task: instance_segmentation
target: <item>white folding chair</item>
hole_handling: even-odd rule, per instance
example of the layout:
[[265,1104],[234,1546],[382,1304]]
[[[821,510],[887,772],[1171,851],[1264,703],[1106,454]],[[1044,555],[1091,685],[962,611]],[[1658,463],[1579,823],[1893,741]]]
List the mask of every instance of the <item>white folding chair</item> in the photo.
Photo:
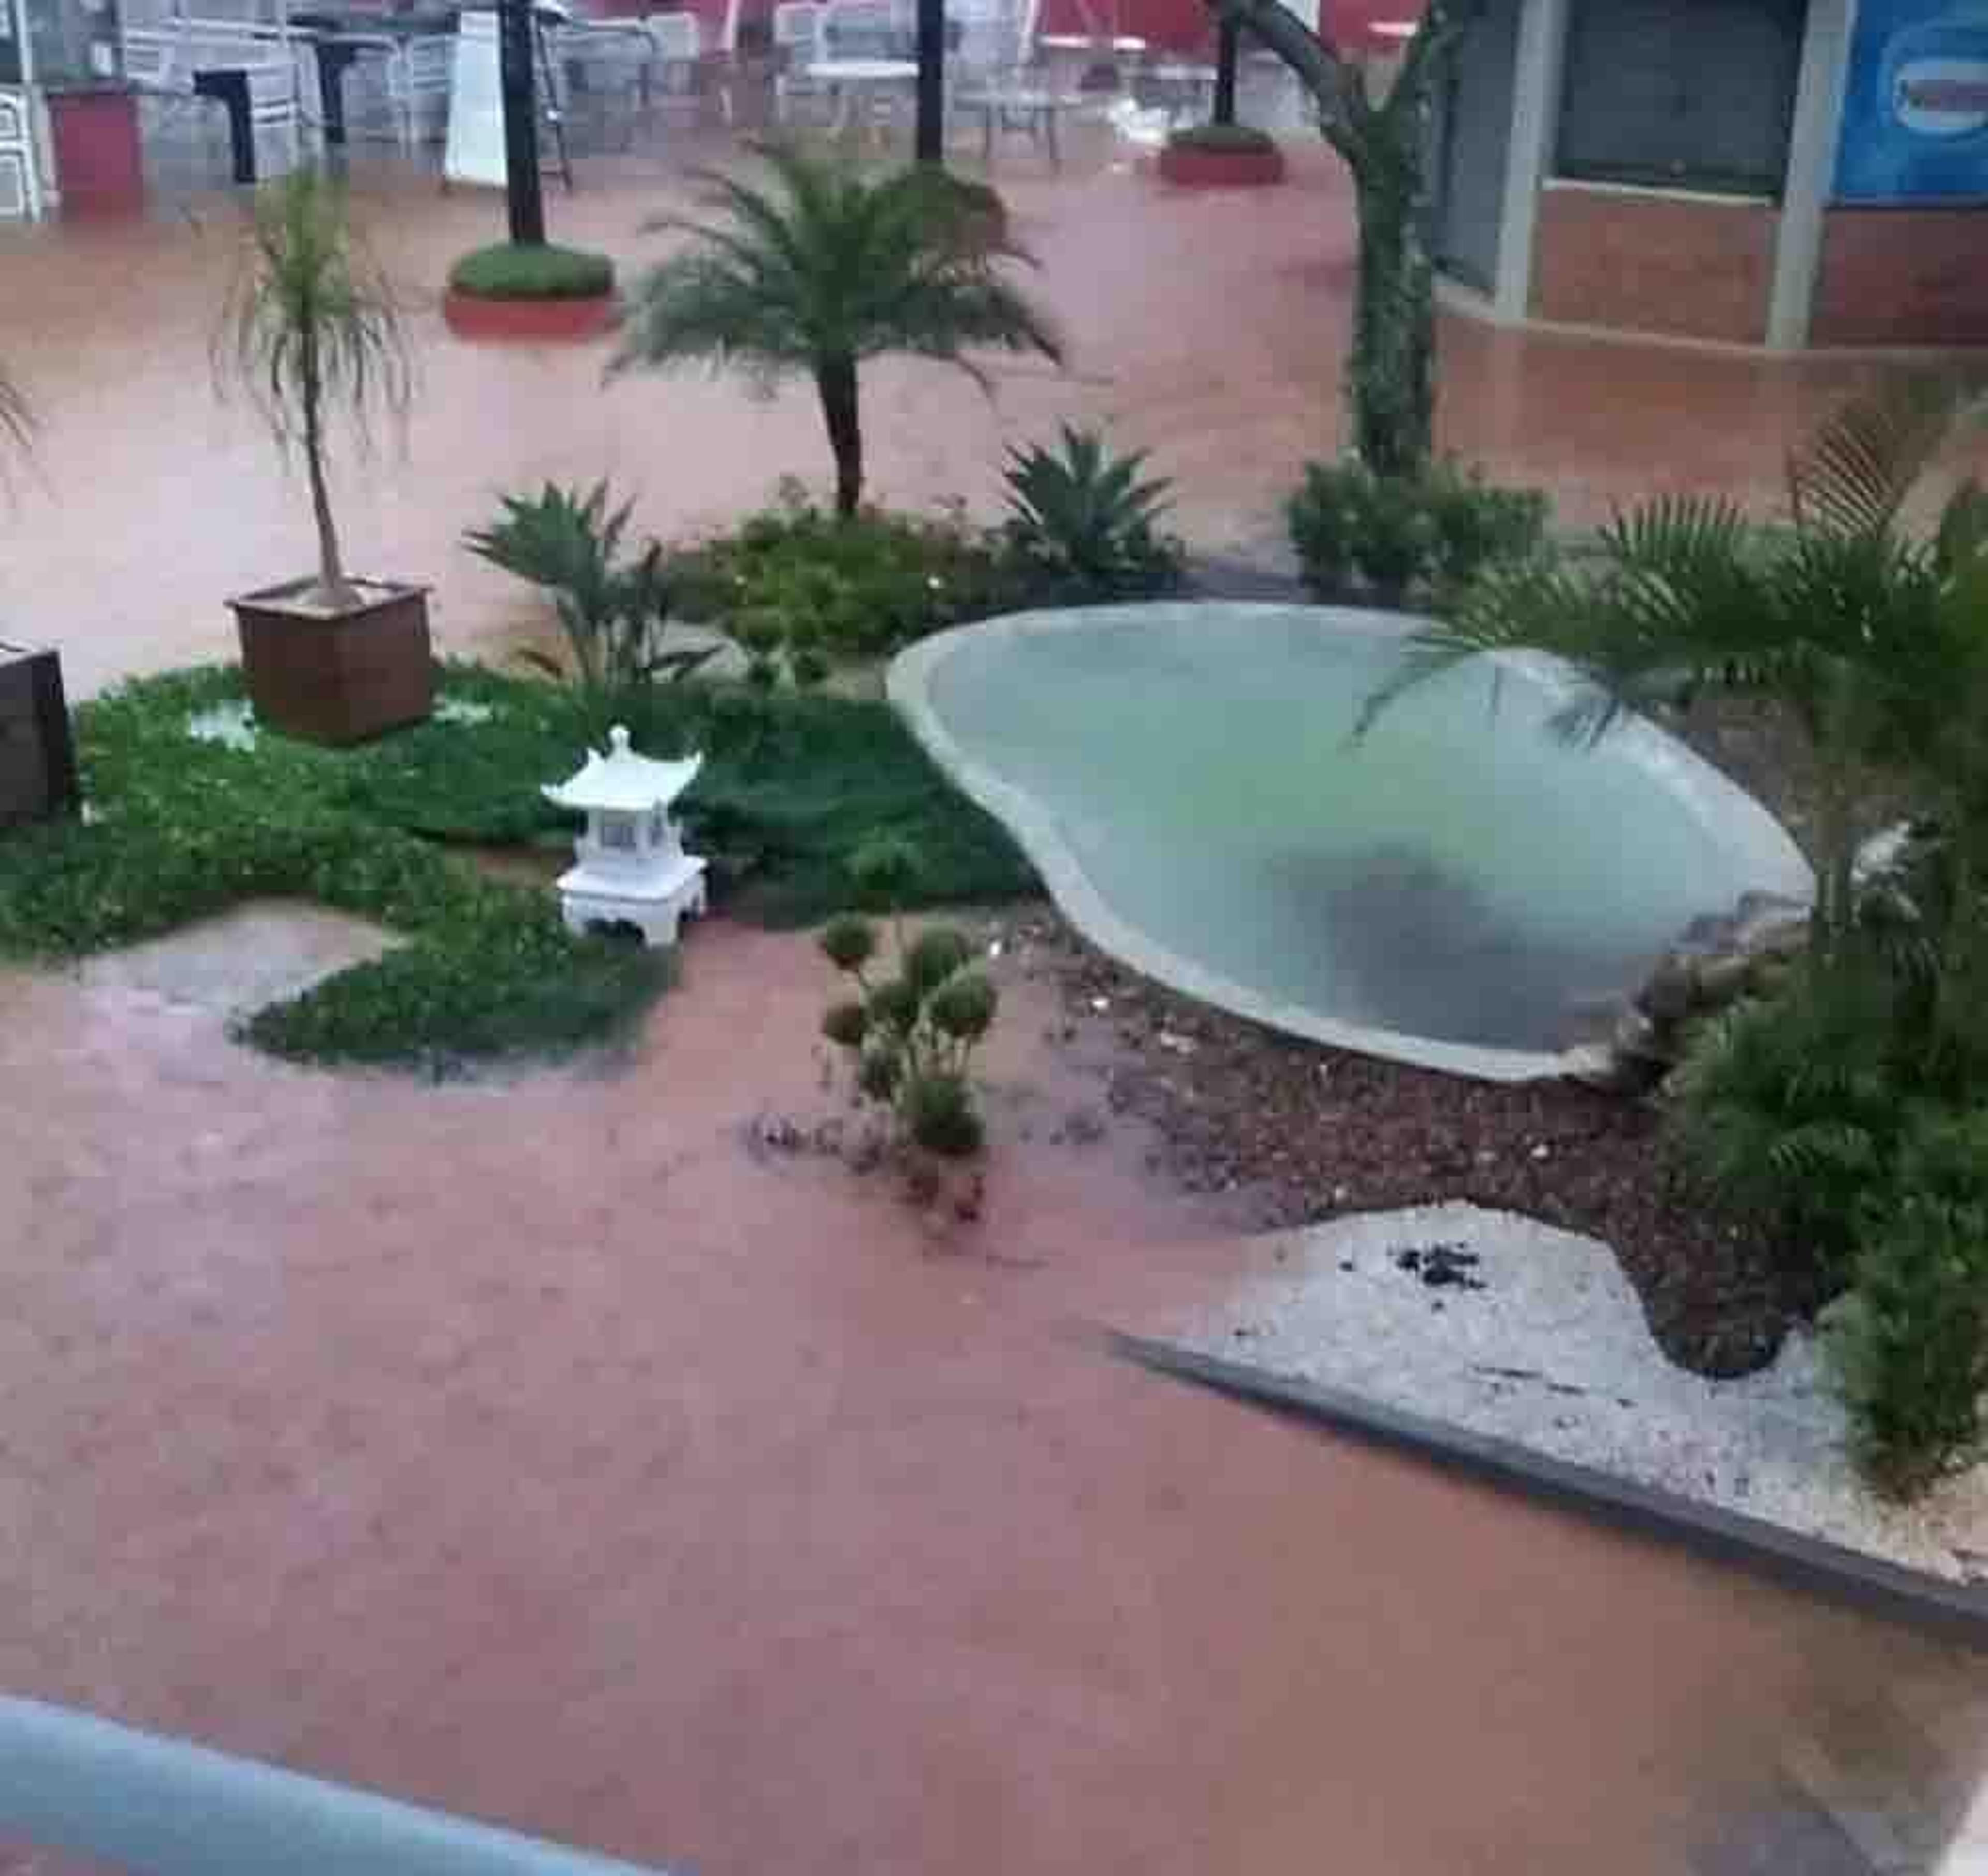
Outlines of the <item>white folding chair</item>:
[[42,214],[42,198],[32,121],[28,94],[24,90],[0,91],[0,219],[37,220]]

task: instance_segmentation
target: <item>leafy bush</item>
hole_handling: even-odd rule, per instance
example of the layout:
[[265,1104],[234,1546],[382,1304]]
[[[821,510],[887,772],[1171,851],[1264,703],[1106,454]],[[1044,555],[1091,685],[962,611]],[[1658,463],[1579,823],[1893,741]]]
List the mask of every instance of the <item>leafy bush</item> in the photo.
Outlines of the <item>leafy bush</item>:
[[[891,1106],[901,1137],[928,1151],[945,1157],[969,1157],[980,1150],[985,1134],[966,1074],[972,1056],[988,1032],[998,1009],[998,994],[990,980],[972,965],[973,946],[964,934],[950,927],[935,926],[896,945],[897,975],[876,979],[870,972],[880,950],[877,934],[865,920],[847,917],[833,921],[820,935],[823,952],[854,984],[858,995],[833,1005],[822,1019],[823,1036],[854,1058],[857,1090],[865,1098]],[[891,868],[872,868],[872,887],[885,870],[895,874],[894,854]]]
[[1276,139],[1259,128],[1242,125],[1209,123],[1181,127],[1171,132],[1167,139],[1167,147],[1221,154],[1266,154],[1276,150]]
[[675,568],[679,610],[718,626],[744,644],[766,680],[783,672],[799,682],[818,677],[827,664],[883,657],[931,632],[1002,609],[1006,578],[997,554],[956,515],[928,519],[867,509],[843,519],[814,505],[797,488],[787,487],[776,505],[680,557]]
[[[663,985],[667,954],[566,935],[549,894],[486,879],[436,843],[551,843],[563,849],[571,820],[539,794],[539,784],[568,772],[594,726],[584,700],[571,689],[460,664],[445,671],[445,701],[477,706],[480,721],[451,714],[351,749],[330,749],[268,734],[245,751],[191,739],[188,718],[242,700],[238,670],[184,671],[136,681],[76,708],[78,752],[93,815],[19,830],[0,843],[0,955],[66,959],[146,940],[260,894],[309,898],[383,922],[406,941],[377,964],[336,976],[248,1023],[249,1039],[276,1052],[326,1060],[404,1061],[434,1066],[495,1051],[560,1050],[600,1038],[644,1006]],[[756,696],[688,684],[656,687],[619,700],[638,747],[659,753],[702,748],[707,764],[685,809],[695,840],[729,881],[729,908],[775,924],[810,924],[850,904],[950,903],[1013,897],[1033,889],[1033,875],[999,824],[950,787],[887,705],[821,696]],[[851,877],[850,858],[881,832],[921,853],[917,877],[888,897]]]
[[464,543],[476,555],[551,594],[570,655],[570,673],[541,653],[526,650],[519,657],[556,678],[569,674],[575,685],[593,695],[619,692],[658,678],[685,677],[714,657],[717,647],[662,653],[656,647],[670,607],[671,587],[661,546],[651,540],[631,561],[620,558],[620,546],[632,513],[632,503],[610,509],[608,485],[604,479],[584,494],[548,482],[536,497],[502,496],[503,517],[492,527],[467,533]]
[[1171,485],[1163,477],[1141,480],[1148,453],[1141,451],[1114,457],[1097,432],[1064,424],[1057,448],[1011,449],[1006,474],[1009,515],[1003,532],[1019,587],[1030,602],[1094,603],[1149,597],[1173,590],[1182,583],[1184,556],[1178,542],[1158,531]]
[[450,271],[448,283],[453,290],[472,297],[499,300],[566,300],[601,297],[614,292],[615,275],[613,262],[605,255],[549,244],[535,245],[499,243],[475,250],[458,259]]
[[1362,590],[1389,605],[1453,595],[1494,565],[1526,560],[1541,551],[1547,513],[1547,498],[1537,491],[1499,488],[1489,484],[1479,470],[1439,461],[1420,480],[1385,479],[1351,458],[1336,464],[1308,464],[1300,488],[1287,504],[1288,525],[1307,585],[1322,598],[1341,598]]
[[1854,1286],[1824,1317],[1827,1346],[1854,1428],[1858,1456],[1871,1477],[1896,1495],[1906,1496],[1978,1457],[1982,1449],[1983,1396],[1988,1394],[1988,1205],[1960,1203],[1906,1191],[1867,1220]]
[[1728,1201],[1755,1222],[1791,1239],[1834,1283],[1847,1276],[1864,1207],[1886,1181],[1902,1118],[1902,1090],[1891,1058],[1894,989],[1886,974],[1868,954],[1829,961],[1806,959],[1773,999],[1740,1005],[1712,1019],[1697,1037],[1672,1081],[1672,1140]]

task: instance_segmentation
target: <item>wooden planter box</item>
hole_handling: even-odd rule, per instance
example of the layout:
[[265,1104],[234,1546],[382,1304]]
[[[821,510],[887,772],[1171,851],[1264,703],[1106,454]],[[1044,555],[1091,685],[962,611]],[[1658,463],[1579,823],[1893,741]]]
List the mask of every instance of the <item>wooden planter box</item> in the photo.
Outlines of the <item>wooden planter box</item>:
[[330,612],[308,601],[316,581],[305,578],[233,600],[248,694],[259,719],[276,729],[306,739],[336,745],[357,742],[427,718],[433,707],[434,668],[428,617],[427,588],[384,582],[356,581],[363,603],[343,612]]
[[1285,158],[1279,149],[1222,150],[1170,145],[1161,147],[1156,166],[1159,177],[1175,187],[1200,189],[1274,186],[1286,179]]
[[80,793],[58,655],[53,650],[34,651],[0,643],[0,827],[76,810],[80,806]]

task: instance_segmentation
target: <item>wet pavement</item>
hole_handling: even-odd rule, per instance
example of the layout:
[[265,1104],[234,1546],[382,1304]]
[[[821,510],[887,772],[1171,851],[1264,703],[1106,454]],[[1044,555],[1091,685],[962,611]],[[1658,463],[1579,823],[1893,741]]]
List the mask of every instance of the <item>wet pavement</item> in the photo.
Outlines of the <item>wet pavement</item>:
[[1164,1382],[1104,1355],[1090,1326],[1163,1328],[1256,1254],[1148,1167],[1151,1144],[1062,1045],[1056,992],[1010,947],[980,1218],[915,1209],[883,1177],[763,1143],[769,1117],[808,1128],[839,1111],[813,1036],[830,979],[806,941],[711,921],[692,931],[682,979],[627,1056],[562,1071],[448,1087],[276,1066],[225,1040],[202,935],[191,973],[0,977],[0,1083],[10,1090],[1,1188],[0,1685],[704,1876],[1330,1870],[1353,1876],[1980,1873],[1954,1850],[1988,1760],[1979,1660]]
[[[998,366],[991,400],[955,372],[883,360],[865,378],[869,448],[877,497],[919,505],[955,496],[992,513],[1005,443],[1050,433],[1058,419],[1104,423],[1179,482],[1177,522],[1195,546],[1215,553],[1280,544],[1280,505],[1306,458],[1334,450],[1355,246],[1347,184],[1324,150],[1299,139],[1291,186],[1242,194],[1172,193],[1139,169],[1128,149],[1097,127],[1073,138],[1073,161],[1060,176],[1025,150],[998,156],[994,171],[1040,265],[1035,283],[1067,330],[1070,369]],[[240,401],[218,402],[208,351],[215,310],[234,263],[238,210],[225,194],[202,194],[141,223],[0,231],[0,351],[43,414],[39,465],[1,511],[0,615],[10,634],[60,646],[73,688],[231,651],[225,597],[299,572],[310,555],[305,501]],[[350,558],[363,570],[434,582],[438,633],[446,649],[497,654],[540,615],[515,584],[462,551],[462,532],[490,518],[500,492],[606,476],[638,502],[640,524],[665,537],[732,520],[791,475],[823,485],[827,464],[811,394],[798,387],[757,402],[740,384],[691,375],[601,383],[604,348],[505,350],[461,343],[445,332],[437,303],[449,262],[502,232],[502,205],[488,193],[441,191],[434,175],[384,160],[360,162],[354,181],[371,240],[407,297],[421,359],[421,396],[407,435],[342,467],[340,502]],[[1868,367],[1829,358],[1795,363],[1699,350],[1506,332],[1447,314],[1442,326],[1443,440],[1504,477],[1550,485],[1570,525],[1652,488],[1711,487],[1770,502],[1787,445]],[[688,205],[687,164],[734,157],[735,146],[690,130],[668,134],[661,153],[583,160],[576,194],[549,197],[554,236],[606,248],[627,269],[667,251],[668,238],[641,233],[646,217]]]

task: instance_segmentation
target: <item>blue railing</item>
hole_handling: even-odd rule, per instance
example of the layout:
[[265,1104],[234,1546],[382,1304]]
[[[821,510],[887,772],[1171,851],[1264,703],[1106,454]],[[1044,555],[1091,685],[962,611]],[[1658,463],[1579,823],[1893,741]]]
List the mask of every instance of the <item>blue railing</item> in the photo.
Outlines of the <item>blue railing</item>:
[[0,1697],[0,1839],[121,1866],[138,1876],[659,1876],[662,1874],[38,1702]]

